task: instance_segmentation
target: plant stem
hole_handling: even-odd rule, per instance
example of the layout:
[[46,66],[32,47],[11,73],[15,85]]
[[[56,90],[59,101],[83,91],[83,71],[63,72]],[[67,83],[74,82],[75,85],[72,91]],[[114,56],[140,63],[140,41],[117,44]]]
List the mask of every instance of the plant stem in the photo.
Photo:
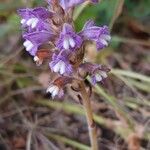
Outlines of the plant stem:
[[91,150],[98,150],[97,135],[95,123],[93,117],[93,115],[90,101],[89,97],[85,88],[85,85],[83,81],[82,80],[80,84],[81,86],[81,91],[80,91],[82,96],[84,109],[86,114],[86,116],[88,127],[90,139],[91,145]]

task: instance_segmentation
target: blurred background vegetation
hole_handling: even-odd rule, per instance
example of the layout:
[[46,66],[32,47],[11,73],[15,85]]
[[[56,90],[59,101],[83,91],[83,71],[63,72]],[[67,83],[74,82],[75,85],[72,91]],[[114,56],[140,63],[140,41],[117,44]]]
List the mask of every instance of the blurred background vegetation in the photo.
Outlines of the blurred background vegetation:
[[[83,5],[75,9],[74,17],[75,21],[75,27],[77,31],[81,30],[87,19],[94,19],[97,25],[108,25],[111,30],[112,40],[109,47],[99,53],[93,51],[89,53],[91,61],[95,61],[100,64],[102,63],[110,66],[112,69],[108,80],[104,84],[93,86],[93,93],[91,98],[93,110],[95,114],[95,120],[97,124],[97,130],[99,138],[99,144],[102,150],[122,150],[126,149],[135,150],[146,150],[150,149],[150,100],[150,76],[150,54],[150,38],[150,0],[101,0],[101,2],[95,6],[91,5]],[[73,93],[67,88],[67,94],[63,100],[58,100],[50,101],[49,96],[44,92],[50,81],[50,72],[46,64],[37,68],[32,59],[24,49],[22,45],[20,19],[16,12],[18,8],[42,6],[47,6],[44,0],[1,0],[0,3],[0,150],[10,149],[11,150],[25,149],[29,150],[31,146],[35,150],[60,150],[89,150],[89,142],[85,117],[81,106]]]

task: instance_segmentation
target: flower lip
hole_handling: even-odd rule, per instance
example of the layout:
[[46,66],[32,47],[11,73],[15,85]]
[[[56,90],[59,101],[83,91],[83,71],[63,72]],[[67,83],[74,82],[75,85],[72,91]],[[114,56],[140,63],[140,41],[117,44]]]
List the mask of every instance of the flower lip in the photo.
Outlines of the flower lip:
[[32,42],[28,40],[26,40],[23,44],[26,48],[27,51],[30,51],[34,46]]
[[99,83],[102,79],[102,76],[101,75],[97,73],[95,76],[96,79]]
[[97,83],[95,82],[99,82],[104,81],[102,80],[108,77],[107,73],[110,71],[110,70],[104,66],[100,66],[96,68],[92,71],[91,76],[92,74],[92,83],[95,84]]
[[104,81],[102,80],[108,77],[107,76],[106,72],[102,71],[98,72],[97,73],[92,75],[92,83],[95,84],[98,82]]
[[73,29],[73,28],[70,24],[66,23],[64,23],[62,31],[60,34],[58,41],[57,40],[56,44],[58,48],[58,49],[62,50],[60,49],[71,50],[75,50],[80,47],[83,41],[81,37],[77,34],[75,32]]
[[52,71],[53,70],[55,72],[62,74],[60,75],[67,74],[71,74],[72,72],[72,67],[69,61],[69,55],[70,54],[66,53],[66,51],[63,51],[59,52],[59,54],[54,53],[52,59],[52,60],[49,64],[49,65]]
[[67,50],[70,48],[68,47],[74,48],[76,44],[75,43],[74,39],[70,37],[66,38],[65,38],[63,42],[63,48]]
[[60,98],[64,95],[64,87],[68,84],[72,82],[72,78],[66,76],[63,76],[59,77],[53,81],[53,83],[48,87],[47,92],[50,93],[51,93],[52,97],[53,98],[57,96]]
[[39,19],[37,18],[31,18],[25,23],[29,26],[31,26],[31,28],[35,28],[37,25],[39,21]]
[[53,67],[54,72],[59,72],[57,73],[64,74],[65,72],[65,67],[66,67],[64,62],[61,60]]
[[46,92],[49,93],[51,93],[52,97],[53,98],[59,94],[59,90],[60,90],[58,86],[54,85],[50,85],[52,86],[48,87]]

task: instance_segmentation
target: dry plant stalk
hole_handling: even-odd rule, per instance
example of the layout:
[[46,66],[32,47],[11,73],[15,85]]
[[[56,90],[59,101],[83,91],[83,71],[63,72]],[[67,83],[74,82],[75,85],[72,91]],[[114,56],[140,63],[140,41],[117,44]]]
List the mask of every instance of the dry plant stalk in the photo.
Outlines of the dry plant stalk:
[[82,97],[83,105],[86,115],[88,127],[89,133],[91,144],[92,150],[98,150],[97,136],[96,127],[93,117],[92,109],[91,107],[91,103],[89,97],[85,88],[85,86],[84,82],[81,82],[81,93]]

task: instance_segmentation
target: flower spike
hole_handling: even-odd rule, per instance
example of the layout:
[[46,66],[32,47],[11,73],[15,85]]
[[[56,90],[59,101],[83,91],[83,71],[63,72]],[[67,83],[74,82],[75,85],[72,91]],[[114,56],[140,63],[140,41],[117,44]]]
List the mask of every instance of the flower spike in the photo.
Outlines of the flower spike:
[[[24,46],[31,56],[33,56],[33,59],[37,65],[41,65],[46,59],[47,61],[51,72],[54,72],[55,77],[57,77],[49,86],[47,89],[47,93],[50,93],[52,98],[56,97],[61,98],[64,96],[64,90],[66,86],[72,84],[67,89],[70,87],[76,92],[78,98],[81,102],[83,104],[87,120],[90,138],[91,144],[91,149],[98,150],[98,146],[96,136],[96,130],[93,117],[92,110],[89,97],[92,93],[87,91],[87,87],[85,83],[87,75],[91,77],[93,85],[104,80],[107,77],[110,70],[102,65],[94,64],[85,61],[87,43],[95,43],[98,50],[102,49],[108,46],[111,39],[109,28],[105,25],[100,27],[95,25],[94,21],[90,20],[86,22],[82,30],[78,33],[75,31],[73,18],[74,8],[79,5],[85,2],[94,4],[99,2],[96,0],[46,0],[48,3],[48,8],[38,7],[33,9],[31,8],[19,9],[18,12],[21,18],[20,22],[24,32],[23,31]],[[92,91],[91,88],[90,86],[90,91]]]
[[[85,60],[86,45],[89,40],[95,43],[98,50],[105,48],[108,44],[111,38],[109,30],[106,25],[100,27],[95,25],[94,21],[90,20],[86,22],[82,30],[78,34],[74,28],[73,15],[72,15],[74,7],[88,1],[94,4],[99,2],[97,0],[46,0],[49,4],[48,8],[43,7],[19,9],[18,12],[21,18],[21,23],[24,30],[23,35],[24,41],[23,45],[28,53],[33,56],[33,59],[37,65],[41,65],[46,59],[48,61],[50,70],[60,76],[59,80],[57,80],[51,84],[47,90],[47,92],[51,93],[53,97],[57,96],[58,94],[60,98],[63,94],[63,87],[67,84],[59,84],[64,82],[69,79],[66,77],[77,79],[84,79],[87,74],[91,76],[93,84],[100,82],[107,77],[108,69],[104,68],[100,65],[90,63],[90,62],[83,63]],[[81,75],[82,70],[84,74]]]

